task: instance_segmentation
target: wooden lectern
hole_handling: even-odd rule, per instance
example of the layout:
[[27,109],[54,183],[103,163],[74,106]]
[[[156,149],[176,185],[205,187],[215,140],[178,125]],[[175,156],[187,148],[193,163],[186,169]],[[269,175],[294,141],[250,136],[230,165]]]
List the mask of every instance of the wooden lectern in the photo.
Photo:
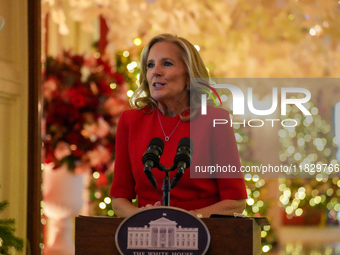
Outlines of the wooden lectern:
[[[213,255],[257,255],[261,254],[261,232],[260,225],[267,225],[269,224],[266,218],[219,217],[217,218],[202,218],[203,221],[209,230],[211,238],[210,248],[206,254]],[[104,217],[90,217],[80,216],[76,218],[75,235],[75,255],[120,255],[115,244],[115,234],[118,227],[123,220],[123,218]]]

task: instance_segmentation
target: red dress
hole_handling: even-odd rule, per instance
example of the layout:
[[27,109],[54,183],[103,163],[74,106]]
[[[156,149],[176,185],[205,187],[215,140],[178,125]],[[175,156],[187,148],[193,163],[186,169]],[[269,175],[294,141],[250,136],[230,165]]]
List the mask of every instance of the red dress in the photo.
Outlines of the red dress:
[[[191,167],[187,169],[178,184],[170,193],[170,205],[187,210],[194,210],[208,206],[225,199],[243,199],[247,198],[246,188],[242,173],[235,173],[231,176],[229,173],[215,174],[206,173],[202,174],[193,173],[198,170],[196,166],[210,165],[215,166],[233,166],[238,169],[240,168],[240,160],[233,130],[229,124],[213,126],[212,120],[216,117],[220,118],[221,114],[229,119],[228,111],[218,108],[208,107],[208,115],[199,115],[191,122],[180,121],[179,125],[175,128],[179,121],[179,116],[173,117],[164,116],[156,109],[149,115],[140,110],[128,110],[122,113],[118,125],[116,141],[116,155],[112,186],[110,192],[110,196],[131,199],[138,197],[138,206],[144,206],[161,200],[158,193],[148,180],[143,170],[142,157],[148,146],[151,139],[157,137],[161,138],[165,143],[163,154],[160,159],[160,163],[168,169],[174,162],[179,140],[184,137],[189,137],[193,140],[194,148]],[[162,187],[165,173],[155,168],[151,170],[156,179],[159,191],[163,195]],[[164,135],[159,122],[158,113],[166,135],[173,133],[168,141],[164,141]],[[176,170],[169,173],[171,180],[176,175]],[[193,176],[203,178],[190,178],[190,170]]]

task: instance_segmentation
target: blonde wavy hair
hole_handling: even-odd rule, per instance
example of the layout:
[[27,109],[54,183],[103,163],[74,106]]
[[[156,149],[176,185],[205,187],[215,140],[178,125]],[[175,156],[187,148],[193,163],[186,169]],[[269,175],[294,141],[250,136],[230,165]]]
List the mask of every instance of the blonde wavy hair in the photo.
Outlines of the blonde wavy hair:
[[[159,42],[168,42],[177,45],[180,49],[182,59],[186,67],[187,72],[190,78],[190,89],[188,95],[190,103],[190,114],[180,114],[181,121],[189,121],[194,117],[195,117],[201,105],[201,95],[205,94],[204,90],[204,85],[200,84],[196,79],[209,85],[209,75],[200,55],[194,46],[187,40],[178,36],[170,34],[160,34],[151,39],[149,43],[144,48],[141,54],[141,60],[140,85],[133,95],[130,99],[130,104],[132,108],[145,110],[145,112],[150,113],[154,110],[157,105],[157,101],[151,97],[148,82],[146,77],[147,69],[147,61],[150,50],[152,46]],[[187,112],[188,109],[184,109],[182,113]],[[146,111],[146,105],[150,110]]]

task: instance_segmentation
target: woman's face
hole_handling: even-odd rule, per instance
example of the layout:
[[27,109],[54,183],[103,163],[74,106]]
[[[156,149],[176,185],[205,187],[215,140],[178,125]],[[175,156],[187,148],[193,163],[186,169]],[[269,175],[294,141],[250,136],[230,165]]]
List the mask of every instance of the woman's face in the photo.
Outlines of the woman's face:
[[156,101],[165,103],[170,102],[188,105],[188,92],[186,88],[190,80],[184,63],[180,56],[181,52],[179,47],[173,43],[165,42],[158,42],[151,47],[147,61],[147,73],[146,75],[151,95]]

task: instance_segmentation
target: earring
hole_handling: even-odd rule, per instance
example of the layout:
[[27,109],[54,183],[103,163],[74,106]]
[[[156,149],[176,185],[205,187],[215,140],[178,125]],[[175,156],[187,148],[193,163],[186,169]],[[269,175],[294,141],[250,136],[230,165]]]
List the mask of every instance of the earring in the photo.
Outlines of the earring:
[[190,91],[190,87],[188,86],[186,86],[186,90],[189,92]]

